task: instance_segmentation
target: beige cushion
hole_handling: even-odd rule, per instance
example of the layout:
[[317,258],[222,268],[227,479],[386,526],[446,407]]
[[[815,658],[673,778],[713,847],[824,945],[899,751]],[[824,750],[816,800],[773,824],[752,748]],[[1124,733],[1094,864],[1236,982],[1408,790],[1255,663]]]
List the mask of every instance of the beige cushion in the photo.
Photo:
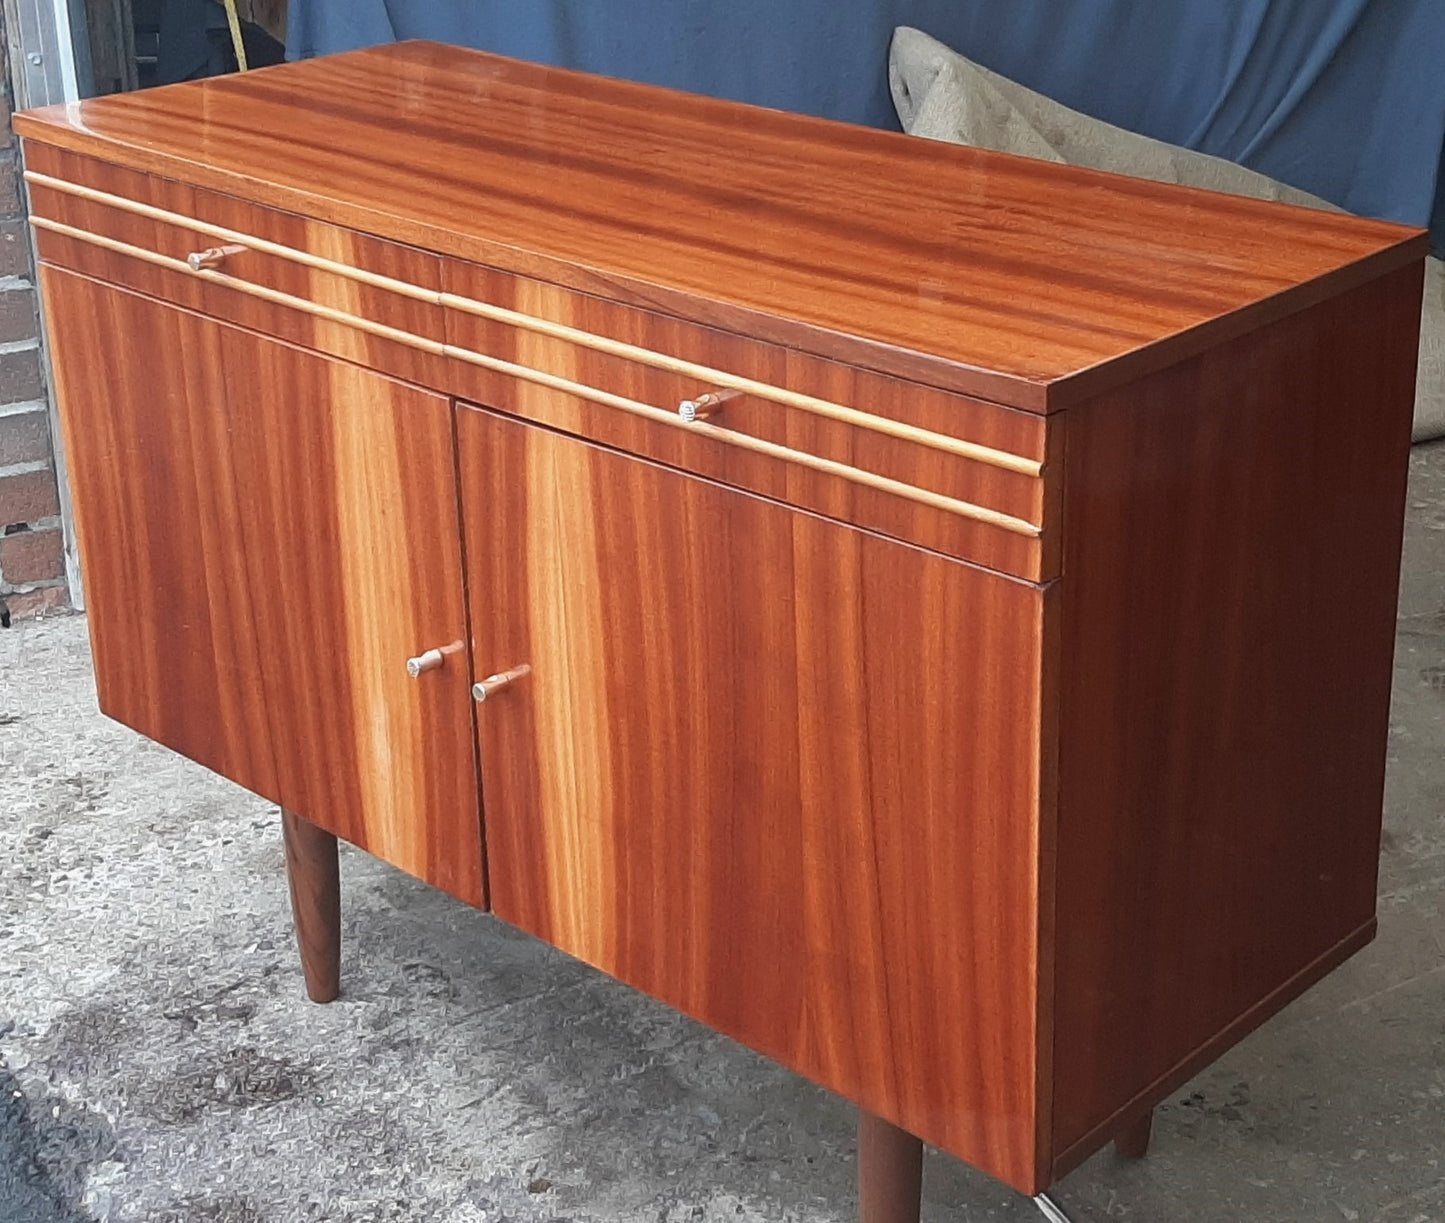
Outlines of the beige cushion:
[[[914,135],[1155,180],[1341,212],[1325,200],[1223,159],[1171,145],[1086,116],[975,64],[917,29],[899,27],[894,33],[888,71],[894,102],[904,130]],[[1432,257],[1427,262],[1414,429],[1415,440],[1445,435],[1445,264]]]

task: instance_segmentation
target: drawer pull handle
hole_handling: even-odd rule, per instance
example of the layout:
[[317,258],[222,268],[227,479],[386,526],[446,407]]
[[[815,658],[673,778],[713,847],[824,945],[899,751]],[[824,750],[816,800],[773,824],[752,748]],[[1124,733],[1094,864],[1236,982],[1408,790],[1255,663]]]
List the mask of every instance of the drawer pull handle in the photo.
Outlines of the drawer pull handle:
[[426,672],[437,669],[443,666],[448,655],[456,653],[463,649],[464,642],[457,640],[442,647],[429,649],[414,657],[407,659],[406,664],[407,673],[412,678],[416,679]]
[[237,244],[229,244],[190,253],[185,261],[192,271],[198,271],[220,267],[231,256],[244,253],[247,248]]
[[678,415],[684,422],[691,423],[718,415],[726,402],[739,396],[742,392],[734,391],[708,392],[694,399],[683,400],[678,406]]
[[476,702],[481,703],[507,688],[515,682],[530,674],[531,668],[529,664],[522,664],[507,670],[491,675],[473,685],[472,694]]
[[408,674],[411,678],[419,678],[423,673],[440,667],[444,664],[445,657],[440,649],[433,648],[407,660],[406,667]]

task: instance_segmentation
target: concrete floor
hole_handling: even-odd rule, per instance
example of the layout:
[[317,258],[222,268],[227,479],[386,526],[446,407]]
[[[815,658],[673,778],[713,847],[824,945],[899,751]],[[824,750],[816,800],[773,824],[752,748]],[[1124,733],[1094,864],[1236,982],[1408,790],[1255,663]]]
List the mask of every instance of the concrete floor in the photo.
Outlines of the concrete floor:
[[[344,998],[327,1008],[304,1002],[289,920],[276,810],[97,715],[83,619],[71,617],[21,625],[0,639],[0,1223],[155,1220],[159,1223],[254,1223],[299,1220],[585,1221],[852,1220],[852,1110],[842,1102],[664,1008],[353,851],[344,856]],[[1378,942],[1231,1052],[1159,1110],[1152,1155],[1133,1164],[1102,1153],[1065,1181],[1059,1195],[1080,1220],[1436,1223],[1445,1219],[1445,750],[1445,444],[1415,450],[1397,660]],[[926,1220],[1034,1221],[1030,1205],[950,1158],[928,1155]]]

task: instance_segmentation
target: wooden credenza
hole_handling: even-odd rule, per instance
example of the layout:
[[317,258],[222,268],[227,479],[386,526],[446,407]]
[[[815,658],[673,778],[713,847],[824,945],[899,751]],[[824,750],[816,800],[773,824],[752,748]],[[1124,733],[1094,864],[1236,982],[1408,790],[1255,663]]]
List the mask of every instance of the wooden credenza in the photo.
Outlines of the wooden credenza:
[[1372,937],[1395,602],[1425,238],[1418,231],[955,148],[424,44],[412,43],[19,115],[104,711],[285,807],[296,913],[314,996],[335,993],[335,834],[638,987],[855,1101],[865,1110],[865,1213],[916,1197],[914,1135],[1035,1193],[1114,1137],[1140,1151],[1155,1102]]

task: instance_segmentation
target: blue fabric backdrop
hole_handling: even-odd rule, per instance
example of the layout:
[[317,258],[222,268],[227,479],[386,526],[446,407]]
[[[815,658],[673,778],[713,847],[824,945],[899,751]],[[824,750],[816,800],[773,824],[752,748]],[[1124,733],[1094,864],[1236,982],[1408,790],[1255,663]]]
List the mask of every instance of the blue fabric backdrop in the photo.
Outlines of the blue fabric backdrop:
[[887,89],[886,52],[893,27],[915,25],[982,64],[1095,116],[1162,139],[1230,158],[1361,213],[1433,226],[1437,251],[1445,241],[1445,0],[1007,0],[540,0],[290,0],[289,55],[299,58],[415,36],[468,45],[503,54],[877,126],[897,126]]

